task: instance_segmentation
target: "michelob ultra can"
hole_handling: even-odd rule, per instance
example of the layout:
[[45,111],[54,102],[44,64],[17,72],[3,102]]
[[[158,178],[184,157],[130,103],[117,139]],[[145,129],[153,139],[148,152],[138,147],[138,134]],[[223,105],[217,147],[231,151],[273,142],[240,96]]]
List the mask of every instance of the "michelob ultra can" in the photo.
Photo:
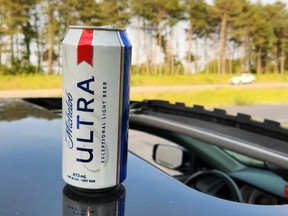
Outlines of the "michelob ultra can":
[[126,34],[125,29],[110,27],[89,27],[71,26],[62,43],[63,85],[63,99],[62,103],[63,125],[63,143],[62,174],[64,181],[71,185],[80,189],[96,190],[112,188],[120,184],[126,177],[128,130],[129,100],[129,88],[131,57],[131,51],[132,47]]

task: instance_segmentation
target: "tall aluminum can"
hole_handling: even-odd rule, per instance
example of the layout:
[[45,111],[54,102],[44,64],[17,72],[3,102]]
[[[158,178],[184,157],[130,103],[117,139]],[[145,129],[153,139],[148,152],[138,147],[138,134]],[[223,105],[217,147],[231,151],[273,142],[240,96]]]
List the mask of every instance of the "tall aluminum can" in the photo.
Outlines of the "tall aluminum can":
[[62,43],[63,85],[63,114],[63,143],[62,174],[64,181],[71,185],[81,189],[105,189],[112,188],[120,184],[126,177],[128,130],[129,100],[129,90],[131,55],[132,46],[126,34],[125,29],[121,29],[112,27],[91,27],[71,26]]

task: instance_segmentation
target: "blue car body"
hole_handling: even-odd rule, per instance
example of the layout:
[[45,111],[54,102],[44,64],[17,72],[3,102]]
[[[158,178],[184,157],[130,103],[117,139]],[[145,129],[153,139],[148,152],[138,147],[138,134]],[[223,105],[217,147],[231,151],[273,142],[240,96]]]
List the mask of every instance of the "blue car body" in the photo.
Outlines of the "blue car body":
[[119,199],[99,199],[93,202],[89,197],[85,199],[85,195],[73,196],[67,195],[65,191],[66,185],[61,176],[62,126],[61,116],[41,107],[19,99],[0,100],[0,132],[1,136],[0,153],[0,215],[4,216],[23,215],[21,216],[45,215],[49,216],[87,215],[92,208],[90,215],[108,215],[143,216],[149,215],[153,216],[188,215],[207,216],[211,215],[234,216],[276,216],[287,215],[288,205],[268,206],[262,206],[243,204],[219,199],[196,191],[182,184],[130,153],[128,159],[128,176],[122,186],[122,194]]

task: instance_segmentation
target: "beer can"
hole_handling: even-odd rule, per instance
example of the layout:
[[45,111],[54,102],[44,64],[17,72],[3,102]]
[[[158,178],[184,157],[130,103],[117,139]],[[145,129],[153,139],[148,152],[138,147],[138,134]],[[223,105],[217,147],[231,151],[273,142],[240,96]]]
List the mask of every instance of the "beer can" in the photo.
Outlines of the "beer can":
[[63,85],[62,114],[63,118],[62,167],[62,174],[64,181],[73,186],[82,189],[95,190],[112,188],[120,184],[126,177],[127,155],[128,131],[129,99],[129,90],[131,55],[132,47],[124,29],[109,26],[103,27],[91,27],[71,26],[62,43]]

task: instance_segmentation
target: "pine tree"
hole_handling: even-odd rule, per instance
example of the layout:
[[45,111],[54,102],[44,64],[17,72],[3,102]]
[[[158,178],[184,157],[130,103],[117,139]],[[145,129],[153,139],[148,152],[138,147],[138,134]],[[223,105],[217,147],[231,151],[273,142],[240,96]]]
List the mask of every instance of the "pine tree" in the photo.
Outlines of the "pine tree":
[[[186,0],[185,5],[186,5],[187,19],[189,22],[189,26],[187,32],[187,49],[186,54],[187,72],[190,72],[191,70],[190,66],[193,58],[193,59],[195,63],[195,72],[198,72],[198,66],[197,62],[198,58],[198,53],[196,52],[193,56],[192,51],[191,52],[193,40],[195,34],[195,44],[197,44],[197,38],[201,38],[203,37],[207,39],[211,31],[211,21],[209,13],[210,13],[210,8],[207,3],[203,0]],[[205,58],[207,58],[207,51],[205,48]]]
[[[20,0],[8,1],[0,0],[1,10],[0,14],[1,20],[1,30],[0,35],[2,43],[3,43],[3,39],[2,39],[4,36],[9,37],[10,41],[10,50],[9,48],[10,56],[10,67],[14,66],[14,65],[18,64],[19,59],[21,56],[21,50],[19,47],[19,42],[18,37],[21,32],[22,28],[21,29],[22,23],[29,22],[29,18],[26,13],[27,9],[29,6],[24,0]],[[2,51],[3,47],[1,43],[1,53],[2,55]]]
[[213,14],[214,18],[217,23],[218,21],[219,29],[219,47],[218,70],[218,74],[222,74],[226,72],[226,53],[227,37],[229,33],[230,29],[231,23],[233,23],[233,19],[241,13],[243,9],[243,7],[246,2],[246,0],[216,0],[214,1]]
[[171,38],[171,30],[178,21],[183,18],[183,8],[179,0],[165,1],[167,0],[148,0],[142,1],[132,0],[132,8],[134,12],[137,16],[141,17],[145,20],[144,23],[149,26],[144,27],[149,31],[153,30],[153,36],[156,41],[156,45],[153,50],[155,64],[157,65],[157,73],[161,75],[163,72],[161,65],[161,60],[160,58],[161,54],[159,49],[160,47],[165,55],[165,59],[170,61],[170,62],[174,62],[174,59],[172,60],[173,53],[171,53],[172,49],[167,49],[167,39],[165,34],[168,30]]

